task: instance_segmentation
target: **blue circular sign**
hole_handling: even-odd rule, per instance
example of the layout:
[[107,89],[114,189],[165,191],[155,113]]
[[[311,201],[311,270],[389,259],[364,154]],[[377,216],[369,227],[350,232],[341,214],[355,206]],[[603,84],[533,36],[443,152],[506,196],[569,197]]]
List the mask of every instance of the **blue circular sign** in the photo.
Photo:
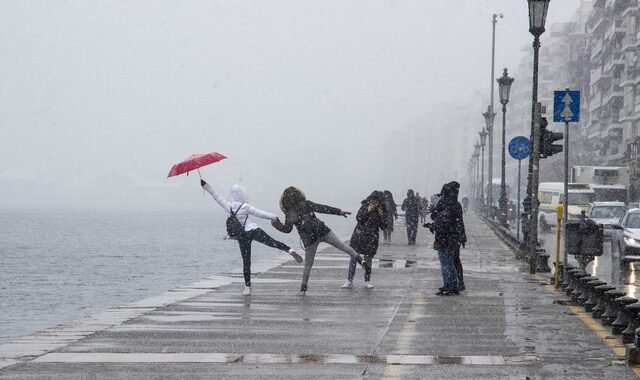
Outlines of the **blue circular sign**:
[[521,160],[526,158],[530,155],[531,147],[529,139],[523,136],[518,136],[513,138],[510,142],[508,146],[509,153],[514,159]]

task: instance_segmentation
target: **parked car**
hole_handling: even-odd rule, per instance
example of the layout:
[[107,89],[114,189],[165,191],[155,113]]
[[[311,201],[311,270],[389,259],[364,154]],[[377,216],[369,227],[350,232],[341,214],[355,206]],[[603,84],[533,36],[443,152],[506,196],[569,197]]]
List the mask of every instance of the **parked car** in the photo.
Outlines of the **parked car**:
[[615,202],[593,202],[590,206],[587,213],[587,217],[602,226],[604,235],[606,237],[611,237],[613,230],[612,226],[620,222],[620,220],[624,215],[626,211],[626,205],[622,202]]
[[618,253],[621,263],[640,261],[640,209],[635,208],[627,211],[618,223],[613,224],[612,226],[615,232],[612,234],[611,239],[612,253]]

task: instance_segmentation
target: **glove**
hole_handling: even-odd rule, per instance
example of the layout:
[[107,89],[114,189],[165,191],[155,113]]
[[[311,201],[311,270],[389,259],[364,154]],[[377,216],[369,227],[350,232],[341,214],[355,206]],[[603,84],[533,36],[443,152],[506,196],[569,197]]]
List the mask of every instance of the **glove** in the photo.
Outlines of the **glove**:
[[436,205],[434,204],[430,204],[427,208],[427,212],[429,213],[433,213],[436,209]]
[[340,215],[346,218],[347,218],[348,215],[351,215],[351,212],[345,211],[341,211],[341,214]]
[[201,179],[200,178],[200,183],[203,188],[206,184],[207,184],[205,180]]

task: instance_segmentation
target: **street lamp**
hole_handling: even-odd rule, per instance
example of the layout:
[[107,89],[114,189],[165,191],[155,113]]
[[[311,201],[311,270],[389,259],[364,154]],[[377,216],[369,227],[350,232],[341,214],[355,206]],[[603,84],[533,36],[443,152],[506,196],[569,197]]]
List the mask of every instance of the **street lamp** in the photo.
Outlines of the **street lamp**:
[[480,191],[479,193],[480,175],[480,161],[479,163],[480,150],[481,146],[479,142],[477,142],[474,146],[474,151],[473,156],[475,160],[475,177],[476,189],[475,196],[476,204],[479,203],[479,197]]
[[[485,126],[487,133],[489,137],[489,161],[488,180],[489,188],[491,188],[492,182],[492,147],[493,133],[492,135],[494,120],[496,113],[491,111],[494,109],[491,105],[489,105],[486,112],[482,113],[485,121]],[[493,196],[492,191],[489,191],[487,195],[487,204],[491,206],[493,205]]]
[[[529,214],[529,233],[526,234],[527,240],[525,243],[529,246],[530,273],[536,273],[535,264],[537,260],[538,233],[537,229],[538,225],[538,202],[537,195],[539,175],[539,148],[532,150],[529,162],[527,181],[527,196],[523,203],[525,208],[525,212]],[[529,16],[529,31],[534,36],[533,49],[534,51],[533,64],[532,104],[530,141],[535,145],[535,137],[540,134],[535,129],[534,117],[538,94],[538,63],[540,43],[540,35],[544,33],[547,13],[550,0],[528,0]]]
[[[489,112],[495,114],[493,113],[494,107],[494,90],[495,84],[494,80],[495,76],[495,45],[496,25],[499,18],[503,18],[503,13],[494,13],[492,16],[492,40],[491,63],[491,68],[490,83],[491,87],[490,95]],[[492,185],[493,177],[493,144],[494,140],[493,117],[491,117],[491,123],[486,126],[488,133],[489,140],[488,145],[489,150],[488,155],[488,183]],[[489,210],[491,210],[493,206],[493,191],[489,191],[487,195],[487,203],[490,207]]]
[[502,77],[498,78],[497,80],[499,87],[500,102],[502,105],[502,146],[501,169],[501,186],[499,202],[500,215],[499,220],[504,227],[508,227],[507,220],[507,205],[508,201],[506,193],[505,173],[506,165],[505,159],[506,129],[506,106],[509,100],[510,89],[514,79],[508,76],[507,68],[505,68]]
[[479,133],[480,138],[481,154],[481,170],[480,193],[480,200],[482,205],[484,206],[484,149],[486,142],[487,136],[490,134],[483,128]]

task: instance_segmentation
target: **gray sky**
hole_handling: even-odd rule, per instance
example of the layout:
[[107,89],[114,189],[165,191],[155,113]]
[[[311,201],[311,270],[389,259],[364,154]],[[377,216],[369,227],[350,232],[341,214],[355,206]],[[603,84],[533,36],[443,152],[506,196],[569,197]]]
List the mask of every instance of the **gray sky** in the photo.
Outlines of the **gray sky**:
[[[428,114],[439,104],[459,101],[465,112],[478,113],[489,100],[491,13],[503,12],[497,31],[496,74],[502,66],[515,67],[525,45],[530,45],[526,0],[312,1],[18,1],[0,1],[0,207],[145,208],[199,208],[204,202],[195,176],[165,179],[171,165],[196,152],[219,151],[231,159],[205,168],[203,174],[214,186],[225,192],[234,181],[243,184],[260,207],[273,208],[282,189],[289,184],[302,186],[313,200],[348,204],[367,195],[373,188],[391,188],[399,201],[408,185],[426,194],[438,190],[440,176],[412,178],[408,169],[434,173],[466,162],[468,156],[446,157],[446,147],[427,156],[405,131],[418,120],[425,120],[425,138],[437,139],[438,130],[448,125],[428,125]],[[580,0],[551,1],[548,22],[569,21]]]

